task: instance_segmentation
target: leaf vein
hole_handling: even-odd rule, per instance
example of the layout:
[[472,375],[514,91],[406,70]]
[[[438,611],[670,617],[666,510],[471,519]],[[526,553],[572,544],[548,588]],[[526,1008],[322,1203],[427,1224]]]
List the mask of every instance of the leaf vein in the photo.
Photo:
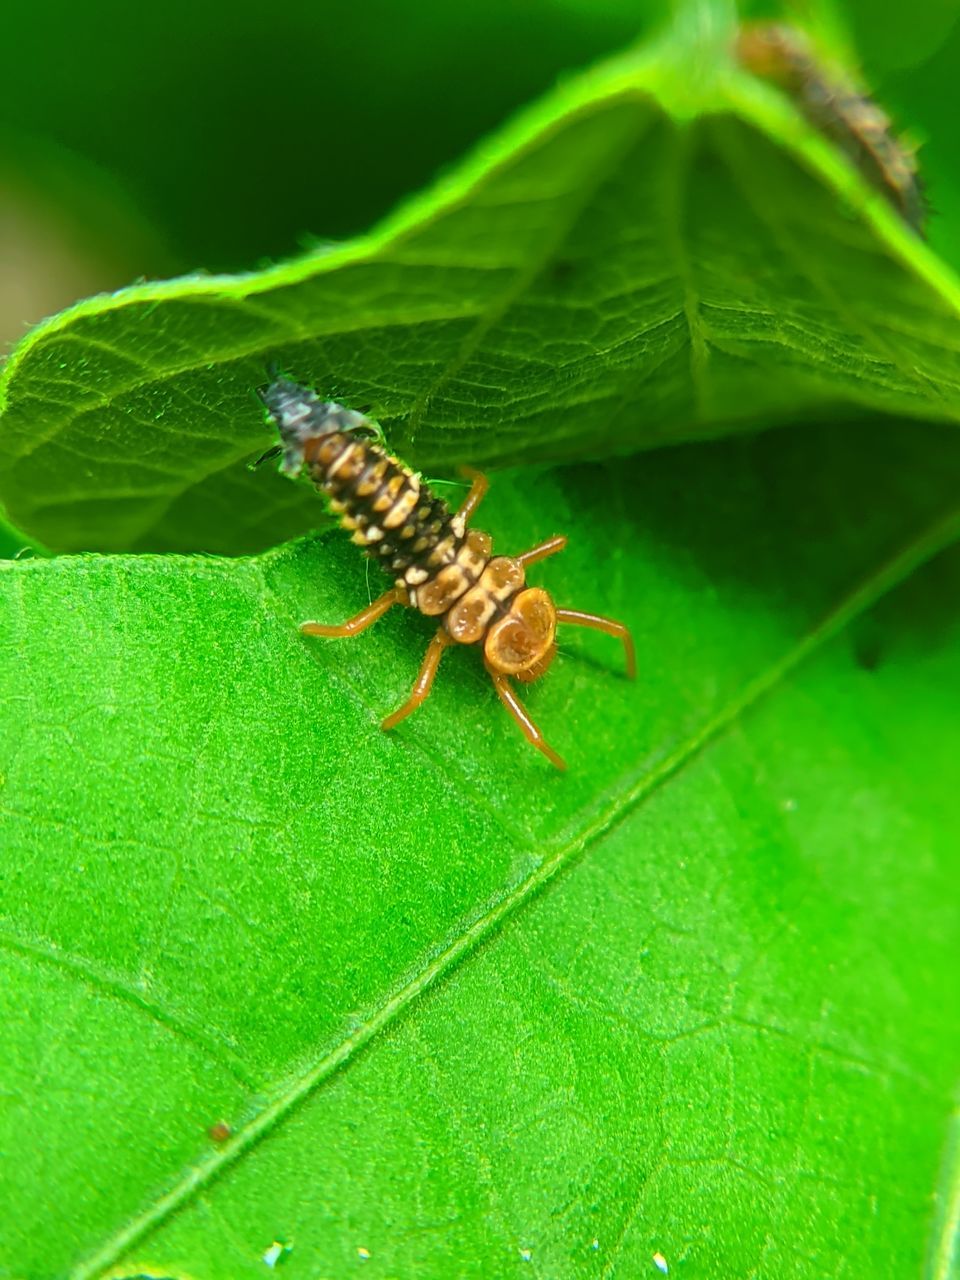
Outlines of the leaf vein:
[[113,975],[105,972],[90,960],[62,950],[49,942],[27,939],[0,929],[0,948],[24,958],[42,962],[58,969],[101,993],[134,1007],[176,1036],[199,1048],[216,1061],[247,1089],[258,1089],[261,1082],[249,1070],[238,1055],[222,1044],[181,1018],[159,1002],[149,999],[144,993]]
[[644,130],[636,134],[631,133],[625,145],[621,138],[618,148],[602,153],[586,186],[576,192],[577,196],[553,236],[548,238],[544,247],[523,266],[505,291],[494,299],[493,303],[479,314],[477,321],[454,356],[415,400],[409,412],[407,426],[408,438],[413,439],[435,395],[467,362],[479,347],[485,337],[554,257],[572,233],[584,213],[610,176],[612,166],[637,144]]

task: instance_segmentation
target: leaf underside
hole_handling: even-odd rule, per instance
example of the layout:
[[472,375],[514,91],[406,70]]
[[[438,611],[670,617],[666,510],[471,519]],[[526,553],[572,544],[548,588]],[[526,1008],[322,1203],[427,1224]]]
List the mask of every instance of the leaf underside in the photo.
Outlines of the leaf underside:
[[[0,699],[0,842],[7,866],[0,907],[0,997],[7,1047],[0,1149],[16,1153],[0,1238],[7,1275],[261,1277],[273,1241],[291,1247],[282,1264],[289,1276],[342,1275],[368,1255],[372,1275],[585,1277],[655,1275],[654,1253],[685,1277],[888,1275],[916,1276],[950,1254],[959,1183],[949,1146],[960,1044],[955,994],[959,804],[952,760],[960,698],[959,556],[952,551],[913,573],[960,530],[954,483],[960,439],[950,427],[807,427],[647,455],[625,463],[501,476],[482,513],[504,550],[567,530],[570,550],[534,573],[564,603],[624,618],[637,636],[639,680],[624,681],[621,654],[605,636],[566,631],[555,669],[524,697],[571,771],[555,774],[502,713],[473,653],[449,654],[427,706],[392,735],[377,720],[404,697],[430,632],[423,618],[397,610],[356,641],[303,640],[297,621],[346,617],[368,599],[363,567],[341,534],[303,540],[254,559],[80,556],[0,566]],[[215,1143],[207,1129],[224,1119],[233,1136]]]
[[271,361],[350,406],[370,407],[397,453],[423,468],[587,458],[790,422],[837,421],[891,414],[955,423],[960,405],[960,349],[956,337],[960,290],[950,273],[785,99],[731,64],[728,29],[704,50],[681,27],[657,46],[586,73],[529,112],[428,193],[368,237],[245,277],[190,277],[84,302],[29,334],[9,361],[0,388],[0,499],[17,525],[53,549],[256,551],[317,526],[320,511],[308,494],[242,464],[269,444],[255,392]]

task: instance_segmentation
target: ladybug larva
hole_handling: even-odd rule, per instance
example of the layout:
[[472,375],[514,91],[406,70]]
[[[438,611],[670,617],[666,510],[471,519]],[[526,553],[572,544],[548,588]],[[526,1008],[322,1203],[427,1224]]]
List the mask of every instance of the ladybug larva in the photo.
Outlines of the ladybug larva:
[[408,700],[381,723],[384,729],[392,729],[426,700],[444,650],[457,644],[478,646],[499,698],[530,743],[560,769],[566,768],[563,759],[551,748],[517,696],[510,681],[531,682],[546,672],[556,654],[556,626],[570,624],[601,630],[623,642],[628,676],[636,675],[632,636],[622,623],[595,614],[557,607],[547,590],[526,584],[526,569],[565,548],[567,539],[560,534],[516,556],[493,555],[491,535],[467,527],[488,488],[487,480],[479,471],[465,471],[472,483],[467,498],[455,513],[411,470],[377,443],[377,427],[361,413],[320,398],[315,392],[288,379],[279,377],[260,393],[270,419],[281,437],[281,471],[294,477],[306,472],[357,544],[393,578],[395,585],[354,617],[337,625],[308,621],[299,626],[305,635],[339,638],[357,636],[397,603],[412,608],[439,623]]

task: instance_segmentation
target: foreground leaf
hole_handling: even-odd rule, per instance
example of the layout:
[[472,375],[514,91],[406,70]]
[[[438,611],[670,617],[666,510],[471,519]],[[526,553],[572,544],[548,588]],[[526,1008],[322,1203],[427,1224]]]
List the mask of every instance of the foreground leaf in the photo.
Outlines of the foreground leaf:
[[[470,654],[450,654],[429,704],[396,734],[382,735],[376,721],[405,695],[430,628],[398,612],[352,643],[304,642],[294,628],[302,617],[341,618],[366,598],[362,565],[339,534],[248,560],[80,557],[0,565],[0,851],[0,996],[6,1043],[1,1149],[10,1153],[0,1226],[0,1268],[15,1276],[177,1275],[206,1280],[260,1278],[271,1242],[293,1246],[282,1266],[288,1276],[345,1275],[368,1250],[374,1275],[600,1277],[654,1274],[653,1253],[695,1278],[795,1277],[904,1275],[946,1275],[959,1182],[949,1154],[960,1041],[955,995],[960,807],[954,764],[960,692],[959,558],[955,551],[862,615],[960,530],[955,491],[960,439],[950,428],[814,428],[651,455],[625,465],[500,478],[483,514],[505,549],[566,529],[572,548],[538,573],[564,603],[609,610],[635,627],[641,676],[630,686],[606,637],[565,635],[562,659],[528,703],[572,768],[560,776],[519,739]],[[233,1135],[214,1143],[207,1129],[223,1119]]]
[[239,464],[267,443],[254,390],[271,360],[352,406],[371,406],[394,448],[420,466],[592,456],[820,415],[838,405],[956,422],[960,406],[959,289],[951,274],[777,91],[739,71],[731,60],[732,18],[723,4],[701,6],[709,22],[682,24],[662,43],[590,72],[536,106],[432,191],[366,238],[246,277],[186,278],[87,301],[35,330],[14,353],[2,384],[0,495],[15,522],[53,548],[172,548],[232,552],[257,549],[315,525],[319,513],[307,494],[249,473]]

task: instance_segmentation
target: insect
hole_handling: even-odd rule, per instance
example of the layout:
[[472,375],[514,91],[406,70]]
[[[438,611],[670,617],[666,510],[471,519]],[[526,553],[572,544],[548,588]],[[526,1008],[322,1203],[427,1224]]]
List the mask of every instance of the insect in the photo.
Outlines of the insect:
[[299,627],[304,635],[344,638],[358,635],[399,603],[439,622],[408,700],[381,723],[387,731],[401,722],[428,698],[443,651],[456,644],[479,646],[498,697],[529,742],[561,770],[566,767],[527,712],[510,683],[512,677],[526,684],[543,675],[555,657],[557,624],[570,624],[596,629],[623,641],[628,676],[636,675],[632,636],[622,623],[590,613],[557,607],[546,589],[526,585],[526,569],[565,548],[566,536],[555,536],[517,556],[493,556],[490,534],[466,527],[488,489],[487,478],[477,471],[463,469],[472,484],[464,502],[454,514],[417,475],[372,439],[378,428],[362,414],[321,398],[313,391],[281,376],[260,392],[269,419],[279,432],[282,443],[281,471],[295,477],[304,472],[327,497],[331,508],[357,544],[394,578],[394,586],[355,616],[337,626],[309,620]]
[[822,66],[805,34],[785,24],[771,22],[745,24],[738,34],[737,55],[741,63],[754,74],[780,85],[794,100],[808,120],[843,149],[868,181],[893,204],[907,223],[922,234],[926,211],[913,151],[896,137],[887,114],[868,96],[858,90],[839,69]]

